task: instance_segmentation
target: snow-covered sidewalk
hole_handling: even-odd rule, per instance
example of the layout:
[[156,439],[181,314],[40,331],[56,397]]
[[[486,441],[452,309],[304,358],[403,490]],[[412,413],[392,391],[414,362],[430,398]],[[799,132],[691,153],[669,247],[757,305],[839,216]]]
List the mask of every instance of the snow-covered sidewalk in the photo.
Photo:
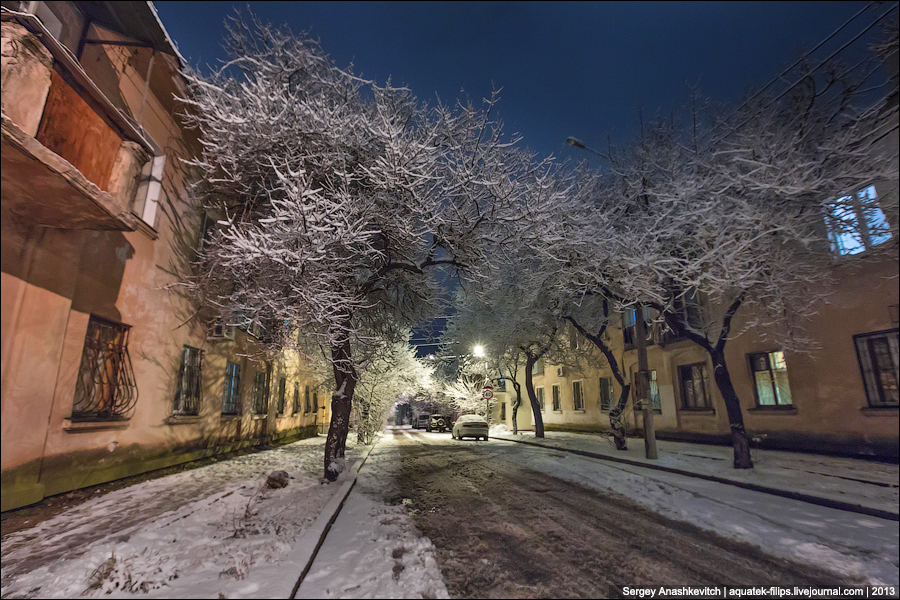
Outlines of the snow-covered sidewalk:
[[543,439],[535,438],[533,430],[514,435],[503,425],[491,428],[491,437],[530,443],[563,450],[586,452],[609,459],[690,473],[751,486],[761,491],[768,489],[824,500],[823,504],[838,503],[857,505],[874,513],[885,512],[897,518],[900,501],[900,467],[866,460],[759,449],[752,449],[754,468],[750,470],[737,470],[732,467],[733,452],[730,447],[657,440],[658,459],[646,459],[643,439],[628,438],[628,450],[617,451],[608,435],[547,431]]

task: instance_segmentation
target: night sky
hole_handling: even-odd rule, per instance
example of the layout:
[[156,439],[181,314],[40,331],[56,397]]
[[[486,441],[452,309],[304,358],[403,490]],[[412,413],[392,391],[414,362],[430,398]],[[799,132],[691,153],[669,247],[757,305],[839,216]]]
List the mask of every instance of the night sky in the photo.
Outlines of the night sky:
[[[686,105],[689,85],[696,85],[715,102],[738,103],[746,90],[766,83],[865,8],[835,39],[812,55],[819,62],[863,30],[895,2],[880,6],[863,2],[598,2],[587,3],[447,2],[251,2],[251,10],[265,21],[288,25],[294,32],[308,31],[341,68],[353,63],[356,73],[382,84],[390,77],[394,85],[407,85],[419,99],[432,103],[438,95],[446,104],[466,95],[478,103],[495,87],[502,88],[499,112],[508,133],[519,132],[526,144],[543,156],[552,154],[561,159],[591,158],[585,151],[566,146],[565,139],[572,135],[601,150],[609,139],[620,144],[637,130],[639,107],[647,117]],[[168,32],[191,65],[214,64],[224,56],[221,45],[224,17],[248,6],[241,2],[159,2],[154,3]],[[877,25],[863,41],[880,31]],[[840,56],[852,61],[849,49]]]

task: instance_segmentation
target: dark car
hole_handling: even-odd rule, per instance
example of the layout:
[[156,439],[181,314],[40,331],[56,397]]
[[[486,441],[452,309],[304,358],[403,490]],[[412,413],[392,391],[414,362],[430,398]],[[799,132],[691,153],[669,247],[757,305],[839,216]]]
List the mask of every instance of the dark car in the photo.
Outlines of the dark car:
[[451,425],[449,417],[438,414],[432,414],[426,427],[426,431],[430,432],[434,431],[445,432],[450,430]]

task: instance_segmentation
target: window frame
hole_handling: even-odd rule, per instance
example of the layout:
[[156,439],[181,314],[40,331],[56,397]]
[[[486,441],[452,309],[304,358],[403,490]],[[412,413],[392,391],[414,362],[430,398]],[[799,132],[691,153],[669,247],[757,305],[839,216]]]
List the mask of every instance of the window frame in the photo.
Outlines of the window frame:
[[[795,410],[796,406],[793,402],[793,394],[790,389],[789,378],[789,369],[787,366],[787,358],[784,354],[784,350],[773,350],[769,351],[757,352],[747,354],[747,361],[750,373],[750,378],[753,385],[754,395],[757,410]],[[754,366],[753,358],[757,356],[765,356],[768,367],[767,371],[770,375],[770,383],[772,387],[773,398],[775,398],[775,404],[762,404],[760,401],[759,386],[756,377],[756,373],[766,371],[757,371]],[[787,390],[790,395],[791,402],[787,404],[779,403],[780,395],[778,392],[775,375],[776,370],[772,368],[772,362],[770,356],[779,352],[782,355],[785,366],[784,373],[788,383]]]
[[[698,362],[696,363],[688,363],[676,366],[676,370],[679,383],[679,392],[681,396],[680,410],[685,411],[713,411],[713,407],[711,391],[709,382],[708,367],[707,362]],[[692,377],[688,380],[684,378],[684,369],[690,369],[691,374],[693,374],[693,369],[699,367],[701,370],[701,377],[700,382],[702,386],[705,402],[701,405],[688,406],[687,401],[686,384],[688,381],[692,382],[692,397],[696,398],[696,380]]]
[[[202,396],[202,372],[203,350],[187,345],[183,345],[180,365],[172,414],[178,416],[195,416],[199,414]],[[185,398],[185,388],[186,384],[196,396],[189,399]],[[190,354],[196,354],[196,364],[188,364],[187,360]]]
[[[583,380],[576,380],[572,382],[574,411],[585,411],[584,398],[584,384]],[[576,394],[576,389],[578,390]]]
[[231,361],[226,361],[223,388],[223,392],[222,415],[242,415],[241,388],[241,364]]
[[300,402],[299,397],[299,382],[294,381],[294,389],[292,405],[292,415],[295,415],[299,413]]
[[101,422],[129,420],[138,399],[138,392],[128,350],[128,342],[132,326],[91,314],[87,325],[76,382],[70,419],[74,422]]
[[277,415],[282,416],[285,414],[286,406],[286,377],[283,376],[279,378],[278,393],[277,404],[276,411]]
[[561,392],[559,384],[551,384],[551,392],[552,412],[562,412],[561,401]]
[[268,412],[268,397],[267,393],[268,373],[264,370],[257,370],[254,375],[252,403],[251,411],[253,415],[258,416],[266,415]]
[[[601,412],[609,412],[612,408],[613,389],[612,378],[602,376],[598,378],[598,405]],[[604,386],[604,382],[607,395],[607,401],[605,409],[604,407],[603,398]]]
[[[879,409],[896,409],[900,404],[887,402],[884,399],[884,388],[879,383],[879,379],[873,368],[877,364],[872,359],[872,350],[869,342],[876,339],[882,338],[887,340],[889,355],[894,363],[894,376],[895,386],[900,377],[897,352],[898,344],[898,328],[884,330],[854,335],[853,340],[867,401],[868,408]],[[862,349],[866,351],[864,356]],[[877,395],[877,400],[873,400]]]
[[[837,259],[866,253],[878,246],[889,241],[895,236],[881,204],[877,186],[873,183],[859,188],[843,195],[828,203],[824,219],[831,252]],[[848,248],[845,243],[850,239],[855,245]],[[878,226],[886,226],[886,231],[878,231]],[[850,221],[844,220],[844,216],[850,217]],[[876,210],[878,214],[867,214]]]
[[545,390],[544,385],[540,387],[535,387],[535,393],[539,406],[541,412],[545,412]]

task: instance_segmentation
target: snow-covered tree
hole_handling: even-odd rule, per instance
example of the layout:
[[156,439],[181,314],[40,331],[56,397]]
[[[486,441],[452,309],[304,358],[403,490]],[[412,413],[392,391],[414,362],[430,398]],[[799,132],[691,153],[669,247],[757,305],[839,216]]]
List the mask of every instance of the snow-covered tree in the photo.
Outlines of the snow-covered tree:
[[[687,124],[661,119],[645,128],[636,144],[610,157],[609,173],[595,188],[595,202],[601,215],[617,210],[615,220],[595,230],[597,243],[576,244],[586,259],[570,279],[586,291],[616,300],[621,306],[637,302],[657,308],[670,328],[706,349],[714,367],[714,378],[724,400],[731,427],[736,468],[752,467],[739,399],[731,381],[724,352],[727,341],[749,329],[777,341],[783,348],[807,352],[812,349],[803,333],[803,320],[818,311],[828,286],[830,254],[827,221],[851,202],[851,193],[870,182],[897,178],[896,149],[886,154],[873,133],[879,128],[883,103],[870,110],[857,111],[857,83],[835,70],[822,79],[808,75],[779,99],[761,93],[725,118],[709,118],[694,109]],[[885,214],[896,214],[896,193],[878,200]],[[740,309],[742,328],[734,331],[732,324]],[[876,250],[897,252],[893,241]],[[565,264],[567,255],[556,257]]]
[[442,292],[433,272],[442,265],[464,272],[479,261],[498,224],[511,217],[517,172],[527,168],[490,114],[496,98],[489,99],[485,112],[468,105],[425,107],[405,89],[376,85],[334,65],[314,41],[255,22],[234,20],[226,42],[232,60],[210,75],[192,74],[186,119],[199,130],[204,152],[193,164],[204,176],[196,191],[208,209],[221,216],[217,227],[198,253],[195,274],[187,283],[196,296],[228,322],[249,320],[267,326],[266,340],[276,348],[293,345],[297,330],[326,349],[333,369],[332,420],[325,448],[325,477],[333,481],[340,471],[354,392],[360,377],[353,349],[396,341],[405,327],[433,314]]

